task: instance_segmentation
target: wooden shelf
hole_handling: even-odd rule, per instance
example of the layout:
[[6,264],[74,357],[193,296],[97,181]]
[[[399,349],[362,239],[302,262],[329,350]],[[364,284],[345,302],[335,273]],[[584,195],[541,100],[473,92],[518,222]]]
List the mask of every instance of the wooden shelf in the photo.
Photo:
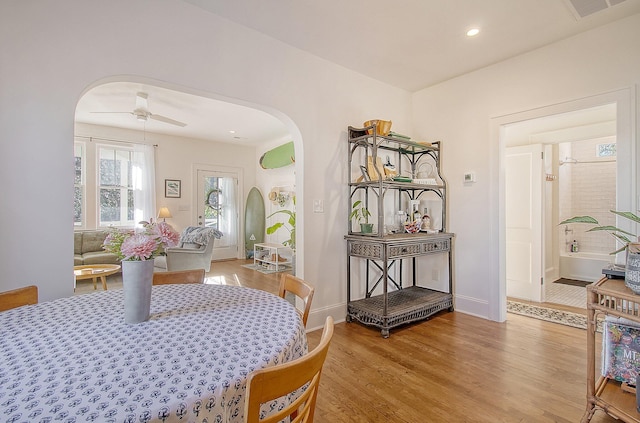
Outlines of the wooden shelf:
[[621,387],[621,383],[602,376],[596,380],[595,376],[596,362],[596,352],[595,343],[597,319],[600,314],[624,318],[640,323],[640,296],[633,293],[624,283],[623,279],[610,279],[606,277],[587,287],[587,407],[581,422],[583,423],[590,422],[595,411],[599,409],[611,416],[625,422],[635,422],[640,423],[640,414],[636,409],[636,398],[634,394],[624,391]]

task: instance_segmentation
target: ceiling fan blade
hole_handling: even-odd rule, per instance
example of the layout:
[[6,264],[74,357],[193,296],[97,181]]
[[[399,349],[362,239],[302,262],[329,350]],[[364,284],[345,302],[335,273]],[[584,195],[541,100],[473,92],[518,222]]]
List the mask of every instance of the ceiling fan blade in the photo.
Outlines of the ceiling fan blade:
[[188,124],[175,120],[171,119],[167,117],[155,114],[154,114],[149,113],[149,118],[160,121],[166,123],[171,124],[182,127],[186,126]]
[[136,95],[136,109],[142,109],[146,111],[148,110],[148,94],[143,92],[138,92]]
[[132,112],[116,111],[117,112],[105,111],[93,111],[89,113],[100,114],[133,114]]

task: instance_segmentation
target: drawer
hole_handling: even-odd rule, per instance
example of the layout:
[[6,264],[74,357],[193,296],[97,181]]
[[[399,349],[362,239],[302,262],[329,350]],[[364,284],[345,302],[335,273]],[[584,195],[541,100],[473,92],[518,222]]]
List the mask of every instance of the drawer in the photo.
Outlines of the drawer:
[[422,254],[422,245],[418,243],[414,244],[390,245],[388,249],[388,255],[389,259],[401,258],[406,257],[410,257]]
[[382,259],[382,245],[378,243],[350,242],[349,245],[350,250],[349,254],[352,256],[356,256],[364,258],[375,259]]
[[450,250],[450,239],[441,239],[439,240],[430,241],[422,244],[423,252],[425,254],[441,252],[445,252]]

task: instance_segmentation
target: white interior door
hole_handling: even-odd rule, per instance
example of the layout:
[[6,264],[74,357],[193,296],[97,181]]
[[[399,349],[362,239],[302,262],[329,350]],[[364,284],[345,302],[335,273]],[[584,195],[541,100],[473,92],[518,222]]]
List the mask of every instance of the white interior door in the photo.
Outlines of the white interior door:
[[542,228],[542,196],[543,160],[542,153],[543,149],[541,144],[531,145],[507,148],[505,176],[506,206],[505,214],[506,224],[506,284],[507,296],[532,301],[541,302],[543,297]]
[[238,236],[239,232],[238,213],[239,208],[238,181],[238,175],[234,173],[197,169],[197,225],[216,228],[223,233],[222,238],[215,240],[213,256],[213,260],[238,258]]

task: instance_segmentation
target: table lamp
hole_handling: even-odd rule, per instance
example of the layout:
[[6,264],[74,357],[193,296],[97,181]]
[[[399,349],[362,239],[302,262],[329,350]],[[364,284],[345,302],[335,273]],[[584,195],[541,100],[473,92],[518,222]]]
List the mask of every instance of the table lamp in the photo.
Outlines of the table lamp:
[[166,218],[172,218],[172,216],[168,208],[166,207],[161,207],[158,214],[158,219],[163,218],[163,222],[164,220],[166,223]]

